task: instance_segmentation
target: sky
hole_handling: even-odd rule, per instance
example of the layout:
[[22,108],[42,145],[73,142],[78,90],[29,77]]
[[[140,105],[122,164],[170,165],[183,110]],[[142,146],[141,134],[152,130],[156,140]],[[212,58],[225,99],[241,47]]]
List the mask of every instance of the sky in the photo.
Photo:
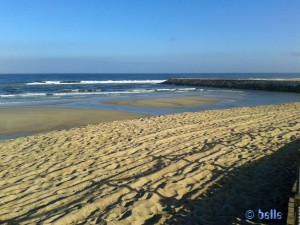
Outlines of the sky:
[[243,72],[300,72],[300,0],[295,0],[187,0],[117,0],[91,0],[87,1],[75,0],[0,0],[0,73],[200,73]]

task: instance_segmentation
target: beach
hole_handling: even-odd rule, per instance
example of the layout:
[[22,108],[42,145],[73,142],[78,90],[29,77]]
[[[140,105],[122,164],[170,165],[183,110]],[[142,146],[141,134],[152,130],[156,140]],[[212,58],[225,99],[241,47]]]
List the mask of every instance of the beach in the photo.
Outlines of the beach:
[[45,108],[38,107],[34,108],[0,108],[0,135],[12,135],[19,134],[34,133],[58,129],[63,129],[104,122],[129,119],[140,118],[146,117],[148,115],[142,114],[132,113],[119,111],[105,110],[90,110],[70,108]]
[[[168,224],[251,224],[245,218],[245,212],[250,209],[254,210],[275,208],[283,213],[283,218],[286,218],[288,199],[296,174],[295,164],[297,159],[296,155],[299,148],[300,120],[300,103],[204,111],[100,123],[66,130],[59,130],[0,142],[0,222],[6,224]],[[285,224],[283,219],[279,224]]]
[[120,100],[106,101],[102,103],[108,104],[126,106],[148,107],[161,108],[175,108],[190,107],[197,106],[214,104],[218,102],[218,99],[214,98],[209,98],[197,97],[193,96],[192,97],[188,97],[166,98],[144,99],[133,100],[129,101],[130,100]]

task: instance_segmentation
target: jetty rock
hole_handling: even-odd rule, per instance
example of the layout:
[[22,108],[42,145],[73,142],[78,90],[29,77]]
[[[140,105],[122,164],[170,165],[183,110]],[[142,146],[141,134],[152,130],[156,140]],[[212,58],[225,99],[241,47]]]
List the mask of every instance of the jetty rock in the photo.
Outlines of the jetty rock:
[[188,78],[177,78],[173,79],[170,79],[162,83],[165,84],[183,85],[194,86],[208,87],[223,88],[240,89],[259,90],[270,91],[291,92],[295,92],[300,93],[300,79],[242,79],[210,79]]

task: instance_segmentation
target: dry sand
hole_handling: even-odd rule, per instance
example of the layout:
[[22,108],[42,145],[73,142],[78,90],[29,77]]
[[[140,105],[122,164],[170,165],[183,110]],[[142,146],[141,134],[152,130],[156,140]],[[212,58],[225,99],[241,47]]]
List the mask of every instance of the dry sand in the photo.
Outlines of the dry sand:
[[0,111],[0,135],[6,134],[4,135],[23,133],[28,132],[47,131],[57,129],[76,127],[80,126],[85,125],[118,120],[122,120],[147,117],[143,114],[137,114],[125,112],[117,111],[95,110],[74,109],[70,108],[2,108]]
[[212,98],[191,97],[181,97],[177,98],[169,98],[149,99],[142,99],[129,101],[125,100],[115,100],[103,102],[103,103],[107,104],[120,105],[127,106],[148,107],[170,108],[174,108],[189,107],[205,105],[214,104],[218,102],[218,99]]
[[[300,103],[290,104],[187,113],[123,121],[110,122],[62,131],[57,131],[8,141],[0,142],[0,220],[5,224],[162,224],[246,224],[245,215],[246,210],[273,209],[283,212],[285,218],[289,193],[294,182],[295,172],[296,153],[299,146],[300,122]],[[275,224],[285,224],[284,219]]]

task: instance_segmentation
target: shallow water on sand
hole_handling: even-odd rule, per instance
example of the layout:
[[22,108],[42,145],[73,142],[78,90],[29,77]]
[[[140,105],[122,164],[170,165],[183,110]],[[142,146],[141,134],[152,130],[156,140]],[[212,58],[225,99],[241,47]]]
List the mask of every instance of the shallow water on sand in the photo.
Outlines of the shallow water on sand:
[[[27,107],[65,107],[89,109],[117,110],[154,115],[177,113],[188,111],[195,111],[211,109],[218,109],[247,106],[276,104],[300,101],[300,94],[296,93],[287,93],[260,91],[223,89],[217,88],[178,86],[161,84],[165,79],[180,77],[203,78],[231,78],[254,79],[300,79],[300,74],[256,74],[251,74],[18,74],[20,75],[4,74],[0,75],[0,108]],[[216,98],[220,99],[219,103],[212,105],[206,105],[190,107],[175,108],[157,108],[126,106],[103,104],[104,101],[121,100],[132,100],[162,98],[185,97],[187,96],[198,96],[202,98]]]

